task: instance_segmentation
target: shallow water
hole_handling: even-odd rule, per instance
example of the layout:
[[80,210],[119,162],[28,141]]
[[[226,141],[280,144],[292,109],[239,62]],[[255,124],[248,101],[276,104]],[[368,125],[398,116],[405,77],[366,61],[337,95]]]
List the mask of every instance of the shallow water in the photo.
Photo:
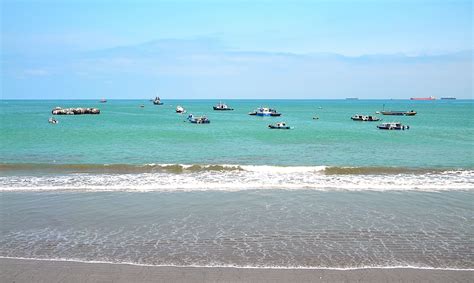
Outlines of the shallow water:
[[235,192],[215,192],[132,193],[122,192],[84,193],[45,193],[13,192],[3,193],[2,222],[0,244],[1,256],[36,258],[64,258],[89,261],[128,262],[157,265],[212,265],[308,267],[322,267],[409,266],[445,268],[472,268],[473,252],[472,204],[474,200],[471,192],[412,193],[388,192],[326,192],[306,190],[294,191],[268,190],[254,190]]
[[[218,101],[165,101],[164,106],[154,106],[148,101],[110,101],[103,105],[95,101],[5,101],[1,102],[0,169],[0,256],[171,265],[352,268],[406,266],[461,269],[474,268],[473,222],[474,184],[474,137],[472,101],[339,101],[323,100],[301,101],[227,101],[236,111],[214,112],[211,107]],[[411,126],[408,131],[381,131],[376,128],[377,123],[350,121],[353,114],[371,114],[385,105],[385,109],[418,111],[415,117],[380,116],[386,121],[398,120]],[[58,116],[59,124],[53,125],[46,123],[52,108],[57,106],[70,107],[74,106],[101,107],[102,114],[95,116]],[[207,114],[211,121],[210,125],[194,125],[182,121],[186,117],[173,112],[178,103],[196,115]],[[263,118],[246,115],[254,108],[267,105],[284,113],[281,118]],[[269,130],[266,125],[283,120],[295,128],[288,131]]]

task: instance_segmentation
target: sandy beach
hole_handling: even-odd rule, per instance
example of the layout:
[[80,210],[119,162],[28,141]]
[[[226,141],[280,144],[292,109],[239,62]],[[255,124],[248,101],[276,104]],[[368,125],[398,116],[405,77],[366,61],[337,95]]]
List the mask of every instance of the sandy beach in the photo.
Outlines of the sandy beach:
[[26,282],[472,282],[474,275],[474,271],[464,270],[434,270],[405,268],[381,269],[335,270],[325,269],[269,269],[247,268],[213,267],[165,267],[141,266],[125,264],[87,263],[67,261],[55,261],[20,259],[13,259],[1,258],[0,263],[0,277],[2,282],[13,282],[17,283]]

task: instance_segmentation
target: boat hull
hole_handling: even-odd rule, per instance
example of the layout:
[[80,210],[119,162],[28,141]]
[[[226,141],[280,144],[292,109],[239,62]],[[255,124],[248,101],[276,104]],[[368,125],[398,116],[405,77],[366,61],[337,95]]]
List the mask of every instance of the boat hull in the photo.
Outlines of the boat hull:
[[381,125],[377,125],[377,128],[381,130],[408,130],[409,128],[409,126],[403,126],[405,125],[399,126],[391,126]]
[[358,115],[360,116],[354,116],[350,118],[354,121],[366,121],[370,122],[379,121],[381,120],[377,117],[369,116]]
[[271,129],[278,129],[287,130],[292,128],[288,126],[279,126],[269,125],[268,127]]
[[405,112],[407,111],[383,111],[379,112],[383,115],[387,115],[402,116],[413,116],[417,114],[417,112],[411,111]]
[[232,108],[221,108],[214,106],[213,105],[213,110],[220,111],[231,111],[235,109]]

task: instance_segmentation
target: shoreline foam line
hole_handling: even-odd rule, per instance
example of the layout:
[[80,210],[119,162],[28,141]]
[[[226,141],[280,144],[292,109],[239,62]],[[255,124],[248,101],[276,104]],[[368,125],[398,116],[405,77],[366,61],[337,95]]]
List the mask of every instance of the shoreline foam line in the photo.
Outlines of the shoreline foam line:
[[[459,191],[474,191],[474,170],[464,171],[447,171],[439,173],[413,174],[396,174],[354,175],[348,174],[336,175],[329,175],[298,168],[282,169],[287,171],[281,172],[259,166],[258,170],[250,171],[245,170],[221,171],[202,171],[179,174],[164,172],[125,174],[97,174],[81,173],[61,175],[42,175],[0,176],[0,192],[17,191],[74,191],[78,192],[103,191],[150,192],[223,191],[270,190],[284,190],[288,191],[301,190],[332,191],[405,191],[428,192]],[[296,172],[291,170],[301,170]]]
[[176,267],[178,268],[182,267],[197,268],[224,268],[247,269],[266,269],[273,270],[271,269],[294,270],[334,270],[338,271],[353,270],[382,269],[402,269],[425,270],[452,271],[474,271],[474,268],[449,268],[437,267],[415,266],[373,266],[351,267],[317,267],[295,266],[247,266],[225,265],[161,265],[145,264],[129,262],[119,262],[97,261],[89,261],[77,259],[51,258],[53,259],[34,258],[0,256],[0,259],[26,260],[37,261],[60,262],[71,262],[91,264],[129,265],[132,266],[157,267]]

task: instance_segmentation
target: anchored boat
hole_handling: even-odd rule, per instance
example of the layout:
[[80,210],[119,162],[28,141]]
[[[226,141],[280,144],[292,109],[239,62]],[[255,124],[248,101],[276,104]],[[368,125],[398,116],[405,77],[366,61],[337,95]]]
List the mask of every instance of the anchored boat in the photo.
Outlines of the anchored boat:
[[261,107],[259,108],[253,112],[250,112],[249,115],[264,116],[281,116],[281,113],[279,113],[274,109],[265,107]]
[[410,127],[407,125],[403,125],[399,122],[391,122],[389,123],[385,123],[378,125],[377,126],[378,129],[385,130],[408,130]]
[[57,124],[60,122],[53,117],[50,117],[48,120],[49,123],[52,124]]
[[280,123],[272,124],[271,124],[267,126],[271,129],[291,129],[291,127],[286,125],[286,123],[284,122],[278,122]]
[[176,113],[186,113],[186,111],[183,107],[178,105],[176,108]]
[[206,116],[194,117],[193,114],[190,114],[187,119],[190,123],[201,124],[206,124],[210,123],[210,121]]
[[160,97],[155,97],[154,101],[153,99],[153,104],[156,105],[163,105],[163,103],[161,101]]
[[351,117],[351,119],[355,121],[379,121],[380,119],[378,117],[369,115],[363,115],[357,114]]
[[220,101],[217,105],[213,106],[213,109],[219,111],[227,111],[234,110],[234,109],[230,107],[226,104],[221,102]]
[[381,111],[380,113],[384,115],[389,115],[406,116],[413,116],[417,114],[418,113],[413,110],[409,110],[411,111]]

